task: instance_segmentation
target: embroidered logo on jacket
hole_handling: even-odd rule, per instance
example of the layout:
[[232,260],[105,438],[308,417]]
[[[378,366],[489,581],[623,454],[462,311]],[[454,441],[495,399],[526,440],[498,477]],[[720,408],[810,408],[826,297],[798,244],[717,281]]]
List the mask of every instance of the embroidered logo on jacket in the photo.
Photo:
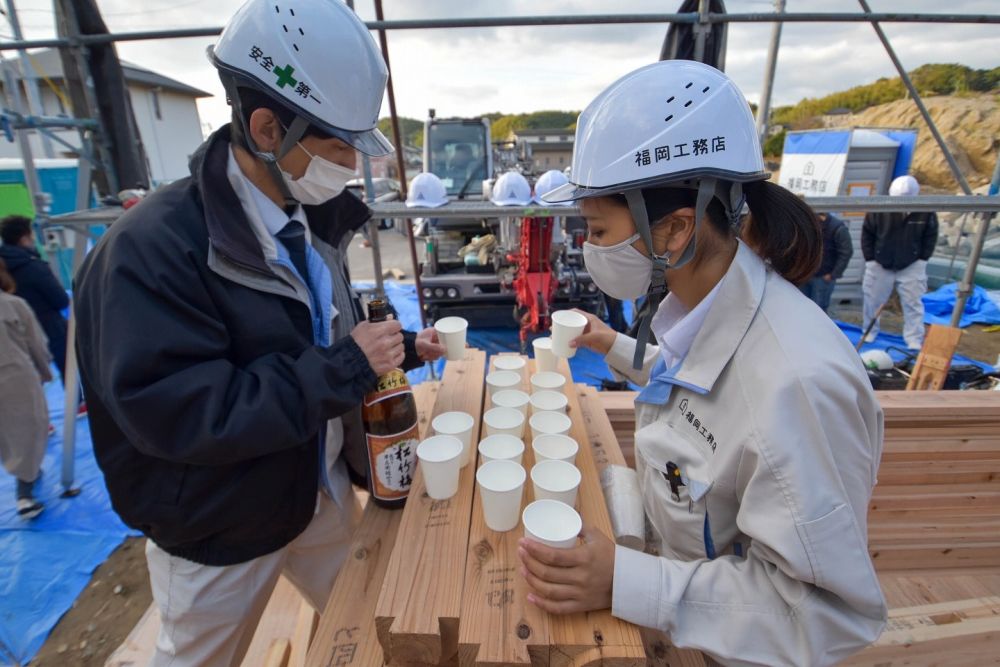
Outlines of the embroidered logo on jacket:
[[715,453],[718,443],[714,435],[694,413],[693,411],[688,410],[689,406],[689,402],[687,398],[683,398],[679,403],[678,407],[680,412],[686,420],[706,442],[711,447],[713,454]]

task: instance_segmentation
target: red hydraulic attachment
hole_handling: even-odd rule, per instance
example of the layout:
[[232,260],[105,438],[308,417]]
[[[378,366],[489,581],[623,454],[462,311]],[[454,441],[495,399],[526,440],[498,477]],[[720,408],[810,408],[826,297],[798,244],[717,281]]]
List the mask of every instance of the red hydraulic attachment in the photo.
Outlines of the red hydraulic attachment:
[[522,349],[525,348],[529,332],[533,333],[549,329],[550,323],[550,312],[549,307],[555,295],[557,283],[550,260],[550,251],[554,218],[550,217],[526,217],[521,220],[520,246],[516,258],[517,274],[513,282],[517,301],[517,312],[522,313],[520,320],[520,340]]

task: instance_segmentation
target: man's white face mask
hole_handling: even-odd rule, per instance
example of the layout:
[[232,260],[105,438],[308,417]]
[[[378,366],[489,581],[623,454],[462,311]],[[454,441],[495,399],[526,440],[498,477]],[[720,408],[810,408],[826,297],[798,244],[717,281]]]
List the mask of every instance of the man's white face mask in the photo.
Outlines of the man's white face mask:
[[355,171],[332,162],[320,156],[311,154],[301,142],[296,143],[310,158],[310,162],[304,174],[299,179],[293,179],[291,175],[281,169],[282,176],[291,195],[303,205],[319,205],[331,200],[341,194],[345,189],[347,182],[355,178]]
[[638,251],[632,244],[641,237],[638,233],[613,246],[603,247],[585,242],[583,248],[585,266],[591,277],[599,289],[610,296],[620,300],[633,300],[645,295],[650,287],[653,263],[650,258]]

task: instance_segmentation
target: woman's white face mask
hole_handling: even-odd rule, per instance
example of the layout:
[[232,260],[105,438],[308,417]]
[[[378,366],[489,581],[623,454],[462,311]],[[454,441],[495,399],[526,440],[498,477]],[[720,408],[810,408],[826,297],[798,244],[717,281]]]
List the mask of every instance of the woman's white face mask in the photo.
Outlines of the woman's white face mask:
[[310,157],[310,162],[304,174],[299,179],[293,179],[291,175],[281,169],[282,176],[291,195],[302,204],[309,205],[319,205],[331,200],[341,194],[345,189],[347,182],[355,178],[355,171],[329,161],[320,156],[311,154],[301,143],[297,142],[298,147]]
[[641,237],[636,233],[629,238],[613,246],[604,247],[585,242],[583,248],[584,259],[586,268],[597,287],[610,296],[622,300],[633,300],[645,295],[650,287],[653,261],[636,249],[632,244]]

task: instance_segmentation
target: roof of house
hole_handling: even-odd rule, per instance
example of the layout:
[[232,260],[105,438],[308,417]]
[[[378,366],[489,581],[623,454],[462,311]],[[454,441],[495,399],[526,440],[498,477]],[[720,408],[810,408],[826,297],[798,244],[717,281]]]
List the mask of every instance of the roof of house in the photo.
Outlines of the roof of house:
[[546,152],[559,152],[572,151],[574,146],[572,141],[554,141],[550,142],[531,143],[531,149],[533,153]]
[[[140,66],[121,60],[121,64],[126,82],[152,88],[161,88],[192,97],[198,98],[211,97],[212,94]],[[57,49],[43,49],[30,52],[30,61],[37,75],[43,75],[54,80],[62,80],[64,76],[61,59]]]
[[564,128],[552,128],[546,129],[525,129],[515,130],[514,134],[520,137],[529,136],[538,136],[561,135],[571,136],[575,134],[575,130]]

